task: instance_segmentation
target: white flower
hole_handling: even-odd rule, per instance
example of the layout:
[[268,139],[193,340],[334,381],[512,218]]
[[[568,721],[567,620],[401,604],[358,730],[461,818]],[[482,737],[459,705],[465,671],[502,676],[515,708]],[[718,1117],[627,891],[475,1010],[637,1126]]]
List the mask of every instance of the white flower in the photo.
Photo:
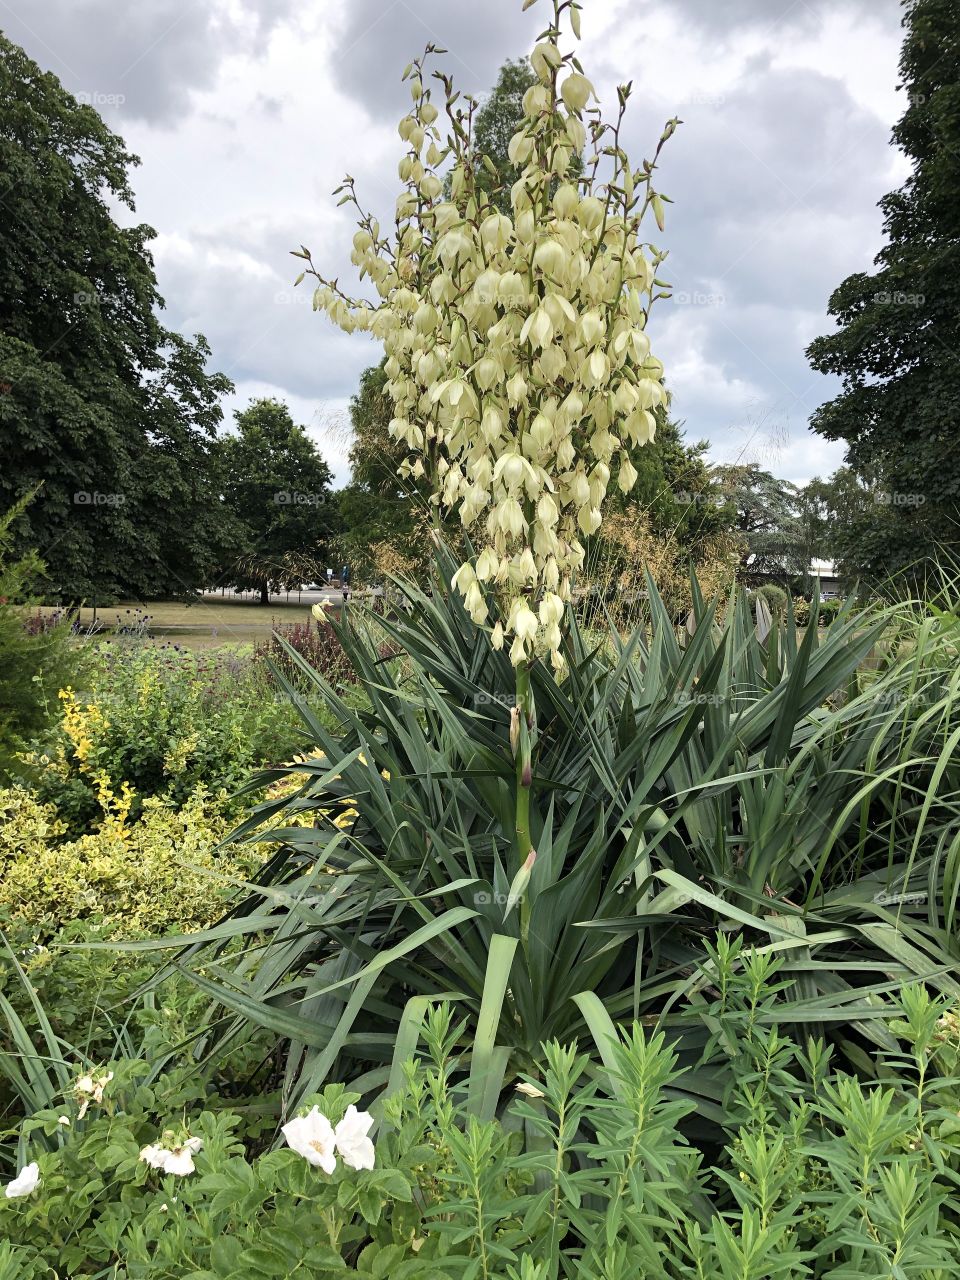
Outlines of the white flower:
[[544,1092],[532,1084],[525,1082],[521,1082],[515,1086],[515,1091],[529,1098],[542,1098],[545,1096]]
[[353,1169],[373,1169],[375,1160],[375,1152],[373,1143],[367,1135],[374,1122],[373,1116],[366,1112],[358,1112],[355,1106],[351,1104],[343,1117],[336,1127],[335,1134],[336,1147],[346,1164]]
[[65,1115],[60,1115],[57,1122],[60,1125],[69,1127],[71,1123],[70,1118]]
[[39,1167],[36,1162],[31,1162],[25,1166],[16,1177],[5,1186],[5,1198],[10,1199],[28,1196],[36,1189],[40,1182]]
[[295,1118],[282,1127],[281,1131],[288,1145],[312,1165],[320,1168],[329,1175],[335,1171],[336,1163],[334,1130],[328,1118],[321,1113],[318,1107],[314,1106],[306,1116]]
[[561,88],[561,93],[564,103],[571,112],[582,110],[586,105],[593,90],[593,86],[587,78],[578,73],[572,73],[564,82]]
[[194,1172],[195,1166],[192,1156],[204,1147],[202,1139],[195,1137],[188,1139],[180,1146],[168,1151],[163,1167],[165,1172],[180,1176],[188,1175]]
[[179,1176],[183,1176],[193,1173],[195,1168],[193,1156],[203,1148],[203,1140],[198,1137],[190,1137],[181,1144],[172,1148],[166,1147],[161,1144],[151,1144],[140,1150],[139,1159],[153,1168]]

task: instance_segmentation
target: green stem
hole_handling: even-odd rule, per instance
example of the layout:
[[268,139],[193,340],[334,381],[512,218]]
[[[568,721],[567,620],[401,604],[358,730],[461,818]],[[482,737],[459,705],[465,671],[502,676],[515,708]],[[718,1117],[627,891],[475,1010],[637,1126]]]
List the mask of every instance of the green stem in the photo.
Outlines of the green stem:
[[520,721],[520,731],[518,748],[516,756],[516,779],[515,848],[518,870],[528,856],[531,847],[530,826],[531,782],[533,736],[528,726],[528,717],[532,709],[532,700],[530,688],[530,674],[527,662],[523,661],[516,667],[516,700]]

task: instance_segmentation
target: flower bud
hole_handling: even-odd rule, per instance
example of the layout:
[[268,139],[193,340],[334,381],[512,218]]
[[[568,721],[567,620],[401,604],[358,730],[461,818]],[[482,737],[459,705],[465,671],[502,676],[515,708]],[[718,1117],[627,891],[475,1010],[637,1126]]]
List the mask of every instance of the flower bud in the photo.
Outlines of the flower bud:
[[546,84],[550,81],[553,70],[561,65],[561,57],[560,52],[556,44],[548,41],[543,41],[536,46],[530,56],[530,62],[533,70],[540,80]]
[[523,131],[518,131],[512,136],[508,145],[508,157],[512,164],[519,167],[526,163],[533,151],[533,139]]
[[535,265],[547,275],[553,277],[558,277],[562,272],[567,259],[566,253],[562,245],[555,239],[546,239],[539,244],[535,251],[533,260]]
[[511,405],[518,406],[523,400],[527,391],[527,382],[519,371],[508,380],[506,387],[508,400]]
[[[510,718],[509,739],[512,756],[516,758],[519,743],[520,731],[520,707],[515,705],[510,708]],[[500,628],[502,637],[502,629],[498,623],[496,628]],[[502,638],[501,639],[501,645],[495,647],[502,647]]]
[[637,479],[638,475],[629,458],[625,453],[622,459],[618,477],[618,486],[623,493],[629,492],[633,487]]

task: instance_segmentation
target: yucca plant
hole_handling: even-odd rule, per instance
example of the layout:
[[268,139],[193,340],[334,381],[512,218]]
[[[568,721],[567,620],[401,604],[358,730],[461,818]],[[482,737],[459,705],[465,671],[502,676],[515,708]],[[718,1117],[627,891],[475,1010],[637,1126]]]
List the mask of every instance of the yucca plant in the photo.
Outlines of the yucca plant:
[[[888,612],[869,617],[845,608],[825,632],[755,621],[738,592],[722,604],[696,599],[689,627],[679,634],[650,584],[651,626],[628,639],[591,646],[570,617],[562,677],[540,661],[531,665],[540,747],[530,818],[536,860],[528,874],[509,875],[518,779],[509,741],[514,671],[453,593],[443,591],[453,563],[441,547],[433,592],[397,582],[405,606],[393,617],[337,624],[342,645],[370,701],[360,710],[303,663],[300,669],[342,728],[329,732],[300,697],[308,758],[259,776],[251,787],[280,784],[287,794],[256,806],[235,837],[277,846],[260,883],[221,925],[194,939],[180,961],[215,1001],[218,1023],[200,1038],[208,1053],[252,1020],[290,1041],[285,1079],[291,1104],[330,1078],[360,1078],[371,1091],[389,1084],[415,1044],[427,1002],[444,995],[465,1009],[474,1110],[492,1115],[505,1077],[525,1068],[541,1040],[593,1033],[599,1044],[615,1024],[639,1016],[662,1023],[689,1066],[707,1037],[699,1009],[713,977],[699,964],[716,929],[741,931],[787,960],[778,1019],[837,1037],[858,1065],[870,1066],[866,1048],[891,1044],[883,998],[891,983],[920,977],[954,994],[953,943],[943,921],[917,920],[915,904],[899,902],[918,877],[944,876],[950,793],[945,785],[915,857],[887,856],[889,835],[918,804],[918,779],[948,780],[949,760],[932,756],[946,711],[904,752],[910,709],[898,693],[916,673],[917,654],[876,671],[864,688],[858,670],[896,621]],[[705,1068],[683,1078],[705,1118],[719,1119],[723,1080]],[[381,656],[384,641],[405,659],[388,665]]]

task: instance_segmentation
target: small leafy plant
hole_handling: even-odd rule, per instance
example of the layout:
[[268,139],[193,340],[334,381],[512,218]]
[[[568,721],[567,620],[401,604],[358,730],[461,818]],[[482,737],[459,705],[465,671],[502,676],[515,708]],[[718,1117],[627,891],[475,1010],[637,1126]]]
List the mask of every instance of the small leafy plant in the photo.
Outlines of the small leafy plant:
[[[709,1167],[686,1131],[693,1104],[677,1095],[683,1073],[662,1032],[647,1036],[638,1026],[607,1040],[602,1071],[573,1045],[545,1044],[535,1071],[519,1081],[501,1119],[483,1121],[467,1111],[457,1049],[462,1030],[448,1005],[432,1007],[425,1020],[423,1056],[403,1064],[397,1088],[374,1117],[357,1109],[360,1093],[333,1084],[306,1100],[277,1136],[256,1107],[211,1096],[188,1069],[157,1077],[141,1062],[112,1063],[71,1080],[58,1104],[24,1122],[19,1166],[0,1200],[0,1277],[93,1275],[208,1280],[299,1275],[311,1280],[354,1274],[396,1280],[552,1280],[621,1280],[626,1276],[688,1280],[771,1280],[884,1276],[934,1280],[950,1275],[960,1239],[956,1175],[960,1151],[956,1070],[960,1020],[918,987],[906,990],[889,1081],[868,1087],[831,1067],[822,1043],[799,1048],[762,1021],[776,983],[777,965],[759,952],[707,1013],[721,1040],[737,1029],[742,1070],[729,1091],[730,1122]],[[726,973],[733,953],[721,942],[711,961]]]

